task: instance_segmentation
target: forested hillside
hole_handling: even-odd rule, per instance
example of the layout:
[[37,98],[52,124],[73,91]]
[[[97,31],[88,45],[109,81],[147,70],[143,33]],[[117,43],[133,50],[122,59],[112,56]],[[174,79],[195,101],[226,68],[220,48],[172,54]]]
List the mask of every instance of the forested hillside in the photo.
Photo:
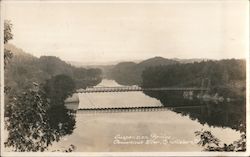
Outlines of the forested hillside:
[[245,60],[229,59],[231,60],[209,61],[205,61],[198,63],[176,64],[165,66],[147,67],[149,68],[145,69],[142,75],[143,81],[143,87],[202,87],[202,79],[204,87],[205,86],[209,85],[213,92],[217,92],[220,94],[224,94],[232,96],[236,96],[238,95],[245,96],[246,76],[246,64]]
[[32,82],[39,84],[52,77],[61,74],[65,74],[71,77],[74,81],[76,85],[76,88],[85,88],[88,86],[92,86],[98,84],[101,80],[101,69],[93,69],[77,68],[68,64],[64,61],[57,57],[51,56],[42,56],[38,58],[27,53],[11,44],[5,44],[5,48],[13,53],[13,56],[10,61],[7,65],[5,69],[5,85],[10,88],[10,90],[18,91],[32,86]]

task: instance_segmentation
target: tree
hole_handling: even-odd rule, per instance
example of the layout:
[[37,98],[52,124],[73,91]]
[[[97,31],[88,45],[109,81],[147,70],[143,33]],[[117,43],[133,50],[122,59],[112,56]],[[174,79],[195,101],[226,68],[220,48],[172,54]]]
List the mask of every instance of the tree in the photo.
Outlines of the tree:
[[220,140],[213,135],[212,134],[210,131],[206,131],[202,130],[201,131],[197,131],[196,130],[195,135],[200,137],[200,141],[197,143],[200,145],[204,147],[205,147],[204,151],[235,151],[237,152],[242,151],[246,151],[246,134],[245,129],[241,134],[241,138],[239,140],[232,142],[234,143],[229,144],[223,143],[225,144],[220,143]]
[[26,89],[22,94],[10,98],[9,103],[7,110],[9,111],[8,117],[5,121],[9,135],[7,140],[4,145],[8,147],[14,148],[15,151],[22,151],[20,152],[29,151],[43,151],[47,149],[54,141],[58,141],[61,137],[72,133],[75,127],[75,114],[65,108],[65,106],[52,106],[43,89],[38,86],[40,85],[34,84],[33,88]]
[[[9,40],[13,39],[12,29],[12,25],[10,21],[9,20],[5,20],[4,23],[4,44],[6,44]],[[5,66],[12,57],[12,54],[9,50],[5,49],[4,50],[4,64]]]
[[59,140],[59,135],[54,132],[49,125],[49,121],[47,111],[49,108],[49,100],[45,97],[45,93],[37,86],[33,88],[27,90],[21,94],[14,97],[10,98],[8,108],[10,113],[6,121],[7,131],[8,129],[9,135],[7,141],[5,142],[5,146],[12,147],[17,151],[43,151],[56,140]]
[[46,93],[46,95],[50,100],[51,105],[64,105],[64,100],[68,97],[72,95],[75,89],[75,84],[72,78],[66,75],[62,74],[58,75],[57,75],[46,81],[45,86],[44,84],[44,89]]
[[10,21],[9,20],[5,20],[4,23],[4,44],[8,42],[9,40],[13,39],[12,29],[12,25]]

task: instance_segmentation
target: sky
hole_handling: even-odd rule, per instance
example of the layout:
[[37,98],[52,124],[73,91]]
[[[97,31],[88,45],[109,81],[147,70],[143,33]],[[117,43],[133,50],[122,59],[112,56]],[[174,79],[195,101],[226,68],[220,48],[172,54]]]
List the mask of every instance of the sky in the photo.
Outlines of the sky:
[[146,59],[151,57],[158,56],[169,58],[209,58],[213,59],[232,58],[245,58],[246,53],[248,53],[248,19],[249,9],[247,0],[235,0],[231,1],[223,0],[213,0],[207,1],[203,0],[183,1],[178,0],[174,1],[167,0],[163,2],[138,1],[132,2],[108,2],[101,1],[97,3],[84,1],[77,1],[71,2],[65,1],[61,2],[57,1],[51,2],[32,1],[20,2],[11,1],[2,3],[2,11],[4,18],[10,20],[13,25],[13,29],[14,39],[10,42],[23,50],[36,56],[47,55],[57,56],[66,61],[73,61],[85,63],[101,63],[105,62]]

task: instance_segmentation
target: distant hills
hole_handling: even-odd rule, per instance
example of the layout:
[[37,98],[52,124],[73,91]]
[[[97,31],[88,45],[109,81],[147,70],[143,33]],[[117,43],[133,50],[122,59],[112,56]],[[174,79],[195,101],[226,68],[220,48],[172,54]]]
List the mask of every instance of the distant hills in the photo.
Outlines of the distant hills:
[[180,63],[188,63],[199,62],[209,60],[211,59],[201,58],[197,58],[185,59],[173,58],[169,59],[162,57],[159,56],[155,57],[143,60],[138,60],[124,61],[120,61],[104,62],[99,63],[91,62],[86,62],[72,61],[68,61],[66,62],[74,66],[79,67],[104,67],[109,66],[107,67],[114,66],[120,63],[127,62],[141,63],[143,64],[145,62],[162,62],[163,66],[165,63],[163,63],[167,60],[171,60],[178,61]]
[[161,57],[153,57],[155,58],[151,58],[143,61],[139,63],[138,62],[138,66],[143,67],[149,67],[153,66],[166,65],[178,63],[178,61],[172,59],[168,59]]
[[116,65],[115,65],[111,71],[108,76],[113,79],[117,81],[119,84],[128,85],[141,85],[142,83],[142,77],[141,79],[142,72],[146,69],[144,68],[150,67],[163,65],[167,65],[179,63],[176,61],[171,59],[167,59],[162,57],[153,57],[155,58],[151,58],[138,63],[130,62],[123,62]]
[[120,63],[112,62],[106,64],[108,65],[91,65],[78,62],[68,62],[72,65],[78,66],[79,67],[98,68],[102,70],[103,76],[104,78],[113,79],[117,81],[119,83],[125,85],[132,85],[137,84],[137,85],[142,83],[141,75],[145,68],[150,67],[158,66],[163,65],[161,66],[179,63],[187,63],[200,62],[208,59],[179,59],[177,58],[169,59],[157,56],[157,57],[150,58],[145,60],[128,61],[118,62]]
[[5,44],[5,49],[10,50],[13,55],[9,62],[5,68],[5,85],[12,88],[11,89],[15,92],[19,90],[24,89],[32,84],[32,82],[39,83],[37,84],[43,83],[48,79],[56,75],[63,74],[70,76],[75,82],[77,88],[85,88],[88,86],[92,86],[98,84],[101,80],[101,70],[99,69],[89,68],[89,69],[72,66],[59,58],[55,56],[46,56],[36,57],[11,44]]

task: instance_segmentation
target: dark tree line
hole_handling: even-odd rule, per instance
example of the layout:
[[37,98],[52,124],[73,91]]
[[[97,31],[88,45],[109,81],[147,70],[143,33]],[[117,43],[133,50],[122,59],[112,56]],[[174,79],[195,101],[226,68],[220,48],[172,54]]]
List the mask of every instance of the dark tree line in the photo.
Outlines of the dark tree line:
[[245,60],[229,59],[231,60],[210,61],[206,61],[193,63],[183,64],[174,64],[166,66],[162,66],[150,67],[144,70],[142,75],[143,81],[142,86],[145,87],[202,87],[202,79],[204,82],[204,86],[210,85],[211,92],[217,92],[217,93],[231,97],[232,96],[245,96],[246,76],[246,64]]

